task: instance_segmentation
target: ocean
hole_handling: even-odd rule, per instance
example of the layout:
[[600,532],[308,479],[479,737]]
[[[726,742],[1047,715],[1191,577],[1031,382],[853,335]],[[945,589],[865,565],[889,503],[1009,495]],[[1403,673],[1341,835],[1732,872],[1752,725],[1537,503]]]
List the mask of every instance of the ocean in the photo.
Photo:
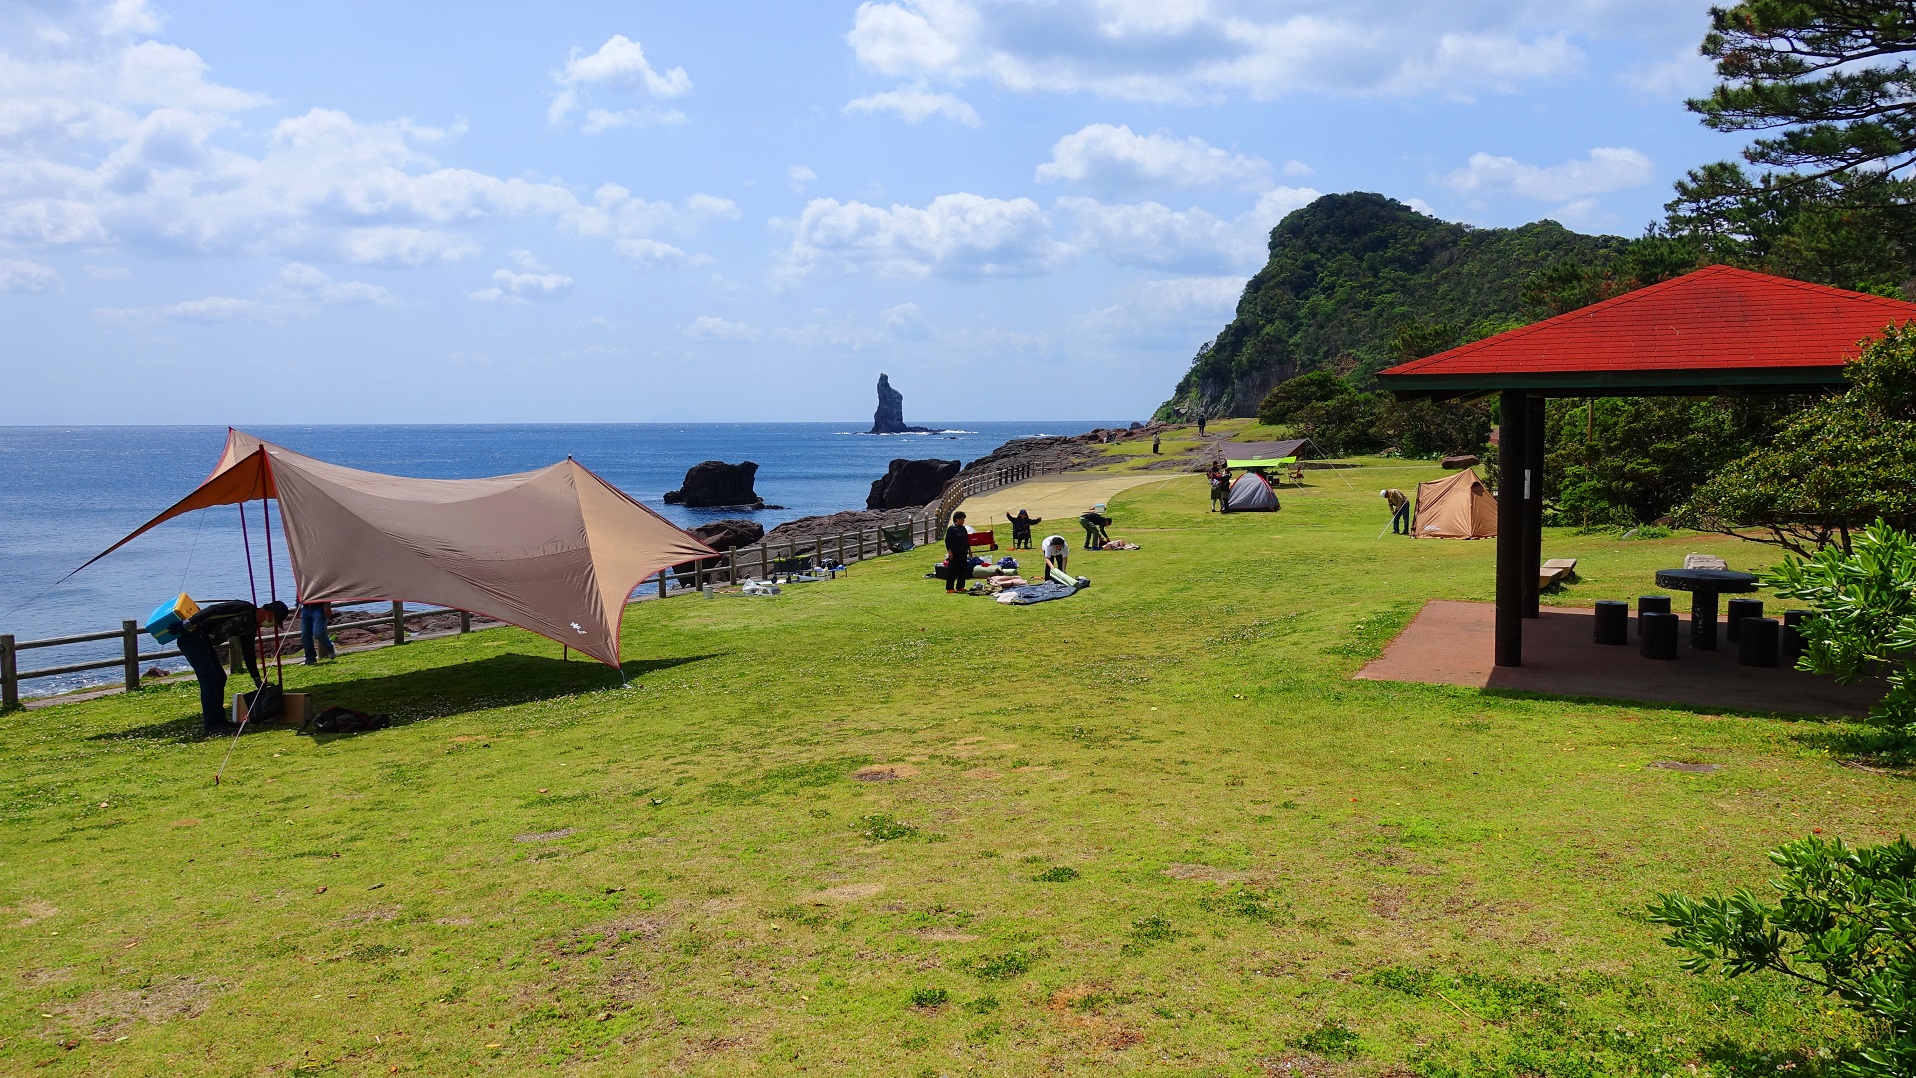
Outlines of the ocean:
[[[975,460],[1011,439],[1046,434],[1074,434],[1118,421],[918,422],[954,430],[940,434],[877,436],[860,434],[863,423],[396,426],[260,426],[246,430],[290,449],[342,465],[414,477],[471,478],[532,470],[571,456],[639,500],[686,527],[730,516],[748,516],[767,527],[803,516],[863,508],[870,485],[895,457]],[[210,472],[224,443],[225,428],[198,426],[112,427],[0,427],[0,630],[23,640],[116,629],[124,618],[142,619],[161,601],[184,590],[199,600],[249,596],[239,508],[222,506],[170,521],[47,592],[60,578],[189,492]],[[765,501],[785,507],[749,513],[666,506],[661,495],[677,487],[687,468],[703,460],[757,461],[756,490]],[[24,652],[22,669],[117,656],[118,644],[110,642]],[[26,687],[34,695],[118,681],[116,669],[41,680]],[[268,583],[259,503],[251,504],[246,515],[262,600]],[[290,601],[294,590],[275,514],[272,571],[281,597]]]

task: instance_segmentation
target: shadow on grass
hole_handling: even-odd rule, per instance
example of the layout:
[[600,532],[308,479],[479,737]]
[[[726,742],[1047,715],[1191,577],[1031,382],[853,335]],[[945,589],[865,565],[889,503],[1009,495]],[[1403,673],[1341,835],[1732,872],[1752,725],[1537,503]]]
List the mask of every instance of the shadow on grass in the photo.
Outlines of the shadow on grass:
[[[371,714],[387,714],[395,727],[428,718],[441,718],[482,710],[514,706],[580,693],[614,688],[658,671],[724,656],[723,652],[627,661],[618,673],[593,661],[570,661],[515,653],[378,677],[341,679],[300,687],[316,710],[340,705]],[[192,710],[173,720],[91,735],[89,740],[168,740],[182,743],[199,739],[200,722],[195,695]],[[292,730],[278,723],[248,728],[247,734]]]

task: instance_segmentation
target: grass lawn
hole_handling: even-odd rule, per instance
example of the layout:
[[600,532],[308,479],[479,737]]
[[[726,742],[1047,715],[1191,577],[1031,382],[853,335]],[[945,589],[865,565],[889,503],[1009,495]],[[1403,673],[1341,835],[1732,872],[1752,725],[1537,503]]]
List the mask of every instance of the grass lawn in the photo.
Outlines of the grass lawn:
[[[359,654],[287,678],[327,702],[394,714],[393,729],[335,739],[249,732],[215,788],[224,742],[195,742],[195,691],[186,685],[11,715],[0,779],[0,1072],[13,1074],[566,1073],[1424,1075],[1813,1074],[1856,1028],[1819,1000],[1767,979],[1723,983],[1685,976],[1639,911],[1655,893],[1761,884],[1767,848],[1815,829],[1861,844],[1907,828],[1908,781],[1841,766],[1845,724],[1349,680],[1427,598],[1488,599],[1493,544],[1376,538],[1388,518],[1375,490],[1434,476],[1430,466],[1380,461],[1356,472],[1320,472],[1275,515],[1209,516],[1201,476],[1141,487],[1113,501],[1114,533],[1143,551],[1072,555],[1094,586],[1072,599],[1023,608],[943,595],[925,553],[889,557],[773,599],[683,597],[634,607],[625,618],[629,681],[510,628]],[[1650,571],[1702,549],[1757,566],[1766,549],[1708,537],[1626,542],[1549,533],[1544,554],[1583,558],[1566,603],[1642,593]],[[1669,758],[1723,764],[1714,775],[1645,768]]]

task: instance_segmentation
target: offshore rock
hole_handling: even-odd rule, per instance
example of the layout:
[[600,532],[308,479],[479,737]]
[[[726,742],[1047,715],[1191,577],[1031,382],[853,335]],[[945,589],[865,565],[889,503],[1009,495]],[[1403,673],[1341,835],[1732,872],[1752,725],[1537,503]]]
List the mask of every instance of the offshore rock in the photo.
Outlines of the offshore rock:
[[734,465],[719,461],[704,461],[688,469],[680,489],[666,493],[663,500],[669,504],[681,504],[691,508],[736,506],[757,509],[765,507],[753,489],[757,463],[747,461]]
[[955,460],[929,459],[917,460],[893,459],[885,476],[873,482],[867,501],[867,510],[889,510],[924,506],[940,498],[946,485],[960,472],[960,462]]
[[724,551],[753,544],[763,538],[765,531],[763,526],[753,521],[741,519],[726,519],[686,529],[687,531],[715,550]]
[[878,406],[874,414],[874,422],[869,434],[933,433],[930,428],[907,425],[904,421],[902,394],[890,386],[887,374],[881,373],[877,383]]

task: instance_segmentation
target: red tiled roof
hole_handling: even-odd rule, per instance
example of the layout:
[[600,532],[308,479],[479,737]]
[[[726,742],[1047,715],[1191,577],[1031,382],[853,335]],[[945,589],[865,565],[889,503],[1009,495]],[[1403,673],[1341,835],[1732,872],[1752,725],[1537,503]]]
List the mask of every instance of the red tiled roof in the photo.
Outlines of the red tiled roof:
[[1719,265],[1709,267],[1537,323],[1390,368],[1379,375],[1392,387],[1414,386],[1418,377],[1471,378],[1500,375],[1569,375],[1600,372],[1676,373],[1839,368],[1858,352],[1858,342],[1881,333],[1887,325],[1916,319],[1916,304]]

